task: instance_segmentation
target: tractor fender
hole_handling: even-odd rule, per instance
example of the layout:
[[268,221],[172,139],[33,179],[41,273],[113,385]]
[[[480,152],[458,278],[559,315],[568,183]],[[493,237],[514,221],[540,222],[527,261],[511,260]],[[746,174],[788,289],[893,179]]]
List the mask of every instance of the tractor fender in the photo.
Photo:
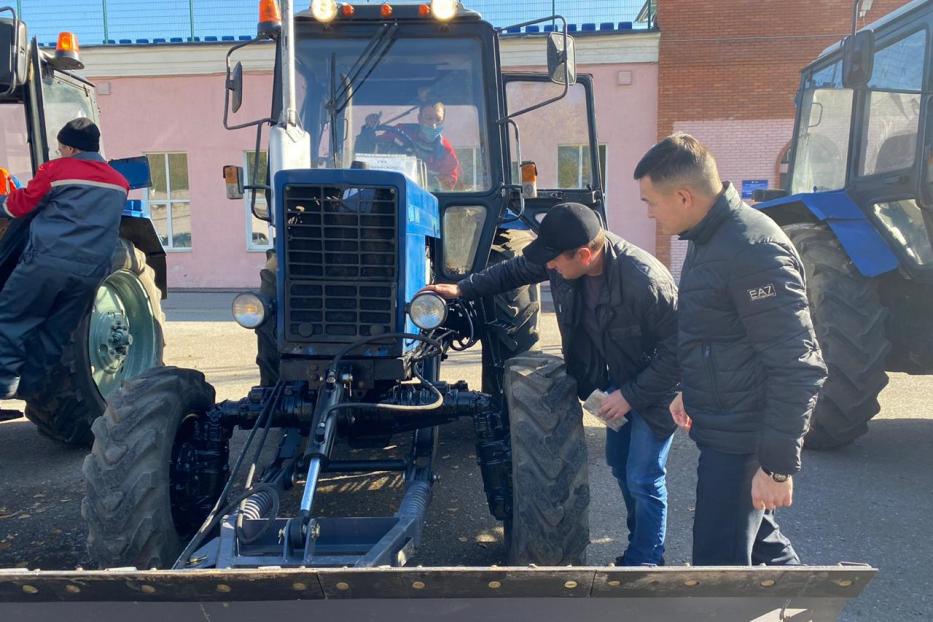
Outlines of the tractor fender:
[[141,206],[139,200],[128,200],[122,213],[119,237],[132,243],[146,255],[146,262],[155,271],[155,282],[161,293],[163,299],[167,298],[167,278],[166,255],[158,235],[150,219]]
[[767,214],[781,226],[804,222],[824,222],[834,233],[851,261],[863,276],[872,278],[899,268],[898,258],[887,242],[845,190],[836,191],[798,194],[756,204],[755,208]]

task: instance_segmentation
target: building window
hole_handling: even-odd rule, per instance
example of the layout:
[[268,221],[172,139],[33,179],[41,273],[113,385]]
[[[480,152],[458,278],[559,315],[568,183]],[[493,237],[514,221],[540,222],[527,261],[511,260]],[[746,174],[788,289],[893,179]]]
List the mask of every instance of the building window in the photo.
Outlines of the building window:
[[[248,251],[264,251],[272,247],[272,237],[271,228],[268,222],[257,217],[252,210],[252,197],[253,191],[247,189],[244,193],[244,202],[246,213],[246,235]],[[267,184],[268,166],[268,154],[264,151],[260,152],[258,164],[258,177],[255,165],[255,151],[247,151],[244,155],[245,160],[244,175],[244,184],[250,186],[255,178],[257,184]],[[269,210],[265,192],[256,191],[255,212],[259,214],[268,214]]]
[[187,155],[183,153],[151,153],[146,155],[149,161],[152,184],[147,193],[147,201],[149,206],[151,219],[164,247],[169,250],[188,250],[192,248],[192,239],[190,197]]
[[[558,149],[558,188],[566,189],[579,188],[587,188],[593,185],[589,145],[560,145]],[[606,144],[599,144],[598,151],[600,159],[599,168],[604,192],[606,184]]]

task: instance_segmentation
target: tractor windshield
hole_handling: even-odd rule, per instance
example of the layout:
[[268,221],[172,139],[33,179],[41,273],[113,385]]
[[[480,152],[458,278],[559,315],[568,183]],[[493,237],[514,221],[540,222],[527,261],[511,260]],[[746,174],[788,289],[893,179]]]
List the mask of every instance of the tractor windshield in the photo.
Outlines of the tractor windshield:
[[341,39],[301,34],[300,28],[296,49],[296,94],[301,123],[312,139],[312,166],[326,168],[349,168],[354,161],[365,162],[368,167],[402,171],[432,192],[481,192],[491,188],[485,97],[486,88],[493,88],[483,82],[481,41],[470,38],[405,38],[388,29],[367,37]]

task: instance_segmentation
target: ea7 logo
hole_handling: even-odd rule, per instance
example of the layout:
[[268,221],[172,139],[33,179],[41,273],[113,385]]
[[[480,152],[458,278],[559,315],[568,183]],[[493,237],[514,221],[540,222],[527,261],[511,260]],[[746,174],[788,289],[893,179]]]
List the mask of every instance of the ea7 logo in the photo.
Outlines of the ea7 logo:
[[750,301],[754,302],[769,298],[775,297],[776,295],[775,289],[773,284],[769,283],[758,287],[748,289],[747,291]]

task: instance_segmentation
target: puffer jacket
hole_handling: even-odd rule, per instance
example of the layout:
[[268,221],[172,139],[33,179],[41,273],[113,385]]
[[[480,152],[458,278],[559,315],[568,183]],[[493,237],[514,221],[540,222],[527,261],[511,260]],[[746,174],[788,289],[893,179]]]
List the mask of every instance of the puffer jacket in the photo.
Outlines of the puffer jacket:
[[72,157],[55,159],[41,165],[25,188],[13,190],[5,197],[0,197],[0,205],[7,216],[20,219],[36,212],[30,225],[29,240],[23,255],[65,271],[88,276],[98,273],[104,266],[108,266],[118,238],[122,211],[129,188],[129,183],[96,152],[81,152]]
[[463,298],[474,299],[510,290],[520,286],[549,280],[561,335],[563,352],[568,372],[577,382],[580,397],[584,400],[595,388],[606,389],[605,381],[619,388],[626,400],[647,422],[657,437],[666,439],[676,428],[668,409],[678,378],[676,355],[677,329],[677,289],[669,272],[659,261],[645,251],[607,231],[604,272],[605,285],[596,309],[596,317],[603,339],[604,362],[581,326],[583,298],[582,279],[566,280],[556,271],[531,263],[521,256],[493,265],[458,282]]
[[728,184],[712,209],[700,223],[680,236],[690,241],[679,287],[679,340],[678,349],[685,409],[692,419],[691,435],[698,444],[729,453],[756,453],[762,467],[775,473],[793,474],[800,470],[800,449],[826,370],[810,318],[803,267],[795,248],[779,226],[766,215],[745,205],[732,185]]

